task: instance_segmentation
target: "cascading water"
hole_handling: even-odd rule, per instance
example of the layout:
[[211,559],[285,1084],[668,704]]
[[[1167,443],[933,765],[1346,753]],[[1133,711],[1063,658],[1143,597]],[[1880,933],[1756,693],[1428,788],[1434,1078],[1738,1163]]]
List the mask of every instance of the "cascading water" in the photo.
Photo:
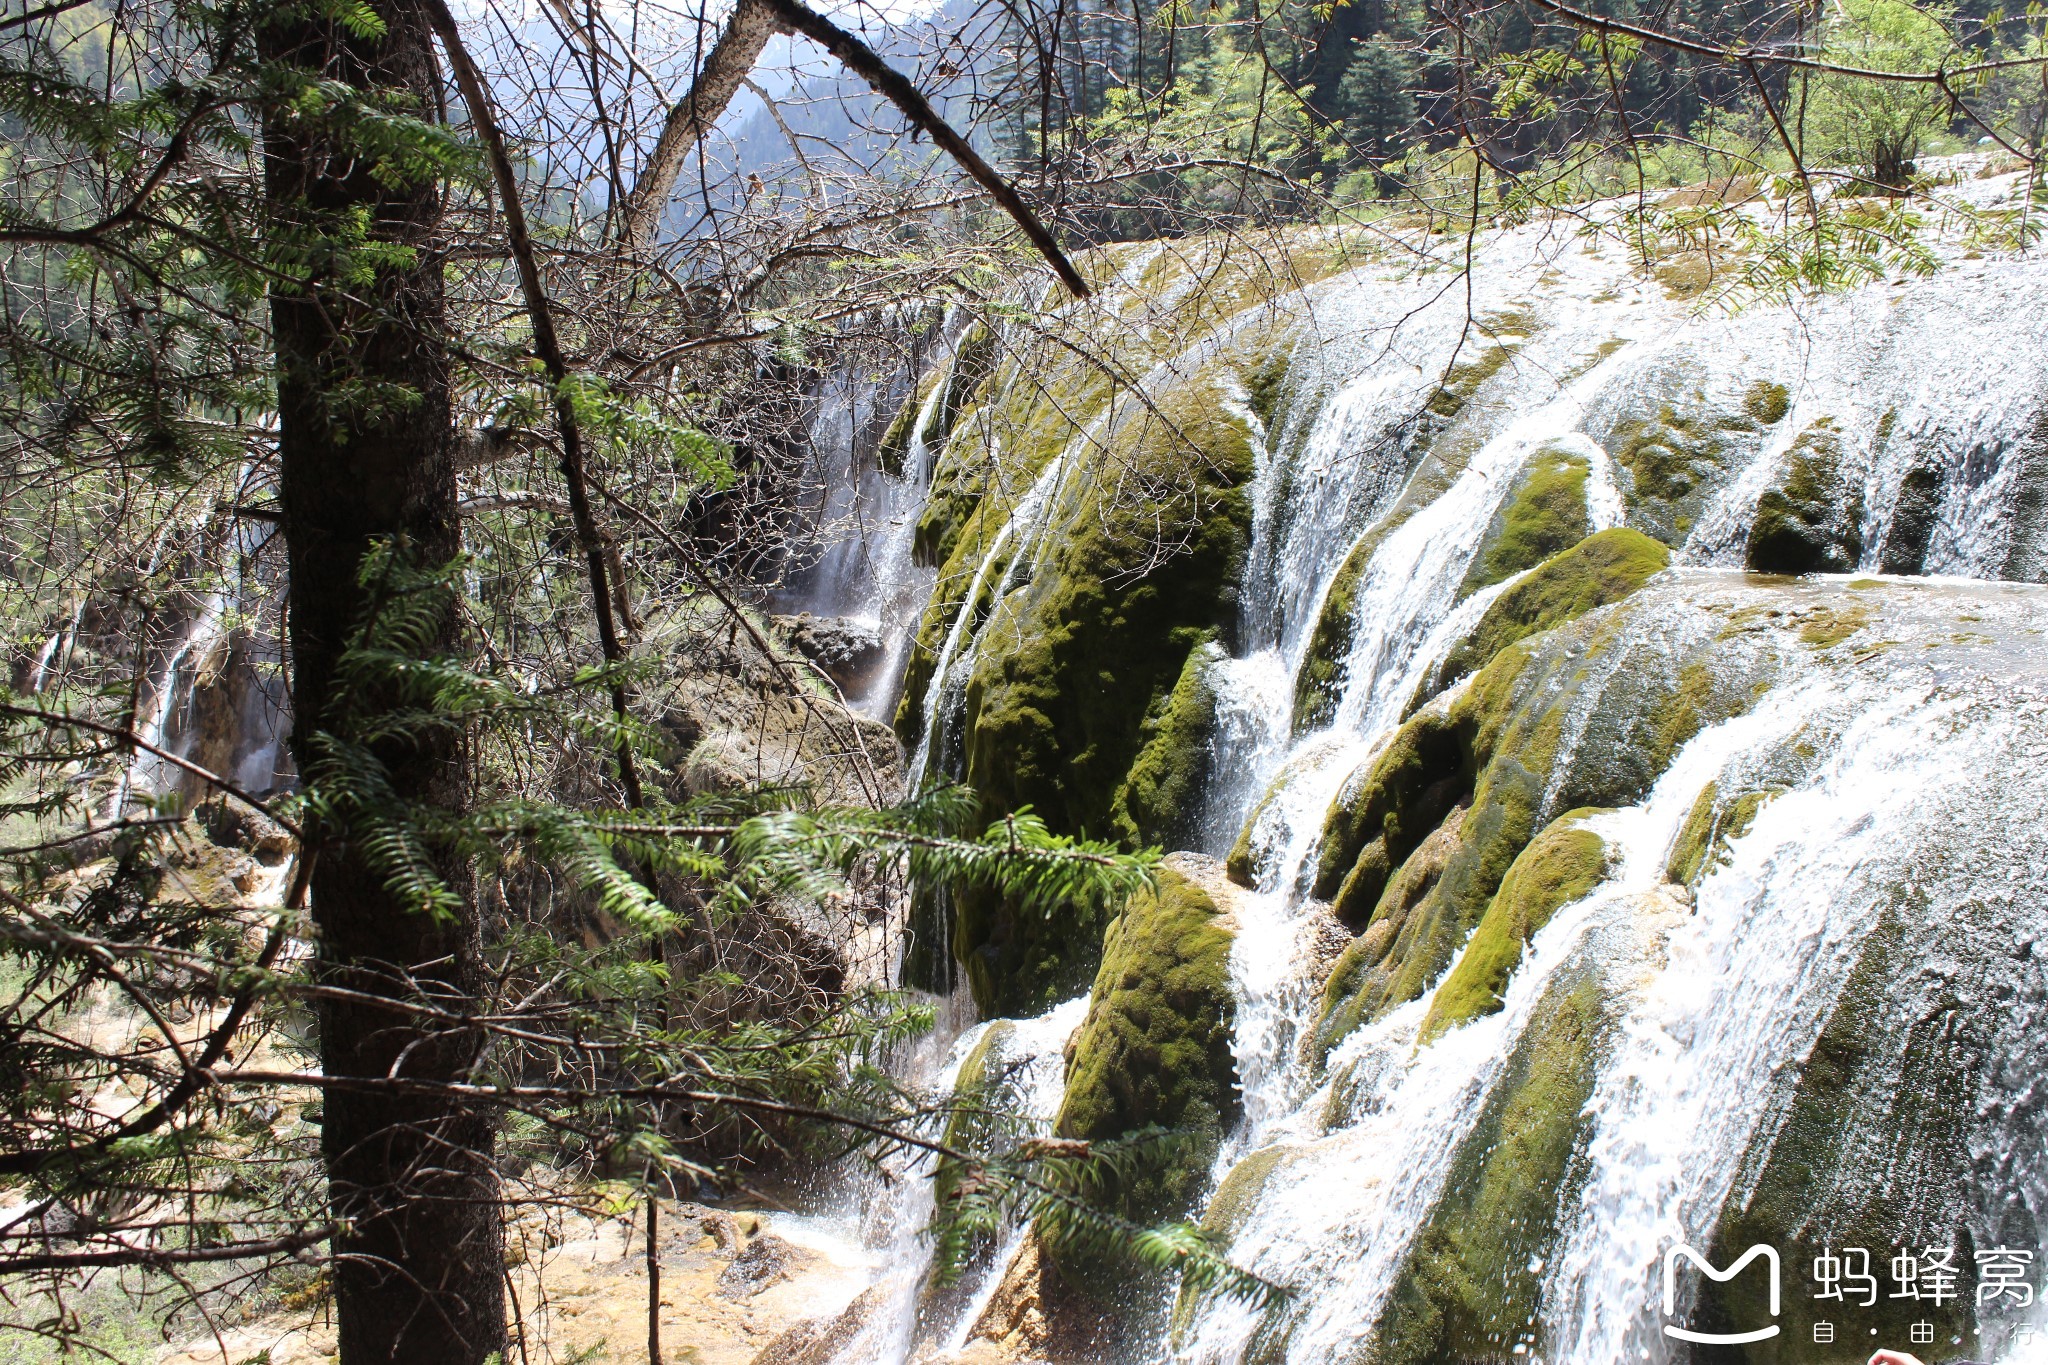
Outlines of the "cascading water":
[[[1827,299],[1701,315],[1640,276],[1622,253],[1535,227],[1494,238],[1462,289],[1422,272],[1372,267],[1305,286],[1228,322],[1287,327],[1288,400],[1263,416],[1241,412],[1253,454],[1251,537],[1235,629],[1201,655],[1214,715],[1200,840],[1218,856],[1237,838],[1255,888],[1234,902],[1235,1058],[1245,1106],[1215,1163],[1215,1219],[1235,1261],[1295,1291],[1273,1311],[1224,1300],[1183,1305],[1168,1356],[1189,1361],[1418,1362],[1413,1310],[1442,1238],[1499,1148],[1493,1133],[1572,989],[1591,991],[1597,1019],[1541,1246],[1513,1275],[1517,1320],[1489,1324],[1485,1351],[1576,1365],[1687,1359],[1660,1330],[1659,1257],[1678,1238],[1707,1246],[1790,1180],[1772,1135],[1807,1122],[1817,1101],[1798,1084],[1806,1059],[1844,1024],[1895,937],[1919,953],[1889,987],[1909,1001],[1995,981],[2000,1015],[1982,1027],[1943,1217],[1973,1236],[2034,1236],[2048,1204],[2048,1132],[2025,1061],[2048,995],[2027,948],[2041,931],[2048,652],[2027,620],[2047,603],[2040,590],[1960,581],[2040,578],[2047,569],[2038,367],[1984,359],[2035,354],[2048,314],[2048,273],[2023,260],[1964,261],[1931,280],[1888,282]],[[1580,469],[1584,535],[1624,526],[1662,538],[1677,566],[1619,606],[1538,643],[1531,716],[1549,705],[1532,827],[1564,818],[1591,771],[1663,745],[1640,783],[1609,780],[1614,810],[1570,817],[1605,847],[1605,872],[1531,934],[1491,1007],[1444,1027],[1433,983],[1318,1042],[1331,953],[1350,936],[1310,894],[1332,806],[1354,795],[1449,653],[1537,572],[1526,563],[1483,577],[1483,556],[1540,461]],[[915,773],[948,768],[989,607],[1036,574],[1114,412],[1094,416],[999,510],[936,646]],[[1727,573],[1758,551],[1764,515],[1825,474],[1827,506],[1794,507],[1808,529],[1832,517],[1834,579],[1799,585]],[[1738,701],[1676,729],[1664,716],[1724,654],[1741,680]],[[1698,819],[1742,793],[1746,804],[1683,886],[1670,862]],[[1949,920],[1980,922],[2022,946],[1993,971],[1941,945]],[[2014,1363],[2029,1358],[2015,1318],[1993,1316],[1979,1349]],[[1144,376],[1155,398],[1218,352],[1204,342]],[[905,1337],[844,1358],[893,1363]],[[1466,697],[1457,683],[1428,704],[1443,715]],[[1839,1204],[1863,1187],[1839,1173],[1827,1188]]]
[[954,321],[941,328],[944,337],[930,382],[920,398],[914,384],[911,399],[917,407],[894,468],[883,468],[859,438],[863,408],[859,377],[840,373],[829,380],[811,431],[811,443],[825,472],[817,518],[821,543],[817,559],[778,600],[782,609],[847,619],[875,629],[883,644],[882,659],[869,670],[865,686],[846,700],[863,714],[884,719],[892,712],[901,681],[906,642],[926,604],[935,574],[914,561],[915,526],[931,477],[935,453],[927,440],[946,394],[950,368],[957,362],[963,324]]

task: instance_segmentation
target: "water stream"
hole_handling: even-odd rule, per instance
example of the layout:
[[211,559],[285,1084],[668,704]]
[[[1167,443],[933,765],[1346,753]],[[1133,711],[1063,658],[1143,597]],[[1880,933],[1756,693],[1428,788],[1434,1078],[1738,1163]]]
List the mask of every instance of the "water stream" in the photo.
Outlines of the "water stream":
[[[1676,1238],[1704,1242],[1755,1173],[1744,1165],[1826,1022],[1896,886],[1937,907],[1994,902],[2038,923],[2043,849],[2023,827],[2048,804],[2042,698],[2048,648],[2006,643],[1974,653],[1955,620],[1998,619],[2019,639],[2045,600],[1961,583],[2038,576],[2032,512],[2016,490],[2037,455],[2043,369],[1984,357],[2036,353],[2048,320],[2048,273],[2028,262],[1969,261],[1933,281],[1886,283],[1821,301],[1699,316],[1632,272],[1627,261],[1534,228],[1495,243],[1467,298],[1432,281],[1367,269],[1302,289],[1274,306],[1299,312],[1290,405],[1269,430],[1252,418],[1252,538],[1233,649],[1211,648],[1217,721],[1201,851],[1221,856],[1248,821],[1257,883],[1239,903],[1231,969],[1244,1114],[1219,1151],[1215,1184],[1250,1162],[1270,1168],[1232,1232],[1230,1255],[1296,1292],[1278,1314],[1223,1300],[1199,1305],[1165,1355],[1192,1362],[1360,1361],[1466,1141],[1553,985],[1569,972],[1601,972],[1616,1023],[1581,1116],[1580,1165],[1540,1278],[1540,1308],[1502,1350],[1563,1365],[1678,1360],[1658,1328],[1659,1257]],[[1304,1055],[1333,921],[1306,893],[1330,803],[1363,775],[1440,659],[1518,579],[1464,592],[1472,562],[1530,458],[1546,450],[1584,462],[1589,531],[1683,514],[1669,593],[1630,616],[1624,642],[1585,662],[1584,703],[1567,715],[1548,797],[1562,792],[1566,768],[1611,742],[1594,724],[1602,689],[1625,686],[1620,659],[1700,647],[1681,597],[1720,594],[1737,614],[1753,587],[1735,573],[1760,499],[1814,441],[1839,438],[1852,455],[1863,581],[1874,583],[1917,471],[1934,470],[1914,630],[1895,670],[1858,671],[1791,652],[1749,708],[1684,741],[1640,799],[1587,821],[1609,850],[1605,878],[1536,933],[1494,1012],[1419,1044],[1428,994],[1364,1023],[1323,1060]],[[971,604],[1007,592],[1060,530],[1062,494],[1094,435],[1084,429],[1007,508],[980,558],[929,685],[913,774],[941,767],[982,626]],[[2048,1122],[2021,1060],[2045,1015],[2031,968],[1996,1029],[1973,1120],[1974,1191],[2048,1209]],[[1790,748],[1813,754],[1689,892],[1666,883],[1666,858],[1703,790],[1754,784]],[[1341,566],[1357,552],[1349,636],[1324,720],[1296,730],[1296,683]],[[917,1323],[909,1288],[841,1360],[894,1364],[918,1347],[958,1348],[992,1277],[945,1324]],[[1677,514],[1641,503],[1643,442],[1700,434],[1702,485]],[[1413,449],[1417,415],[1455,358],[1490,354],[1488,371],[1452,429],[1423,459]],[[1058,1052],[1084,1001],[1015,1027],[1037,1050],[1033,1084],[1057,1108]],[[912,1264],[925,1210],[903,1205],[891,1257]],[[1186,356],[1146,377],[1163,383],[1195,367]],[[2034,1347],[1992,1342],[2015,1363]]]

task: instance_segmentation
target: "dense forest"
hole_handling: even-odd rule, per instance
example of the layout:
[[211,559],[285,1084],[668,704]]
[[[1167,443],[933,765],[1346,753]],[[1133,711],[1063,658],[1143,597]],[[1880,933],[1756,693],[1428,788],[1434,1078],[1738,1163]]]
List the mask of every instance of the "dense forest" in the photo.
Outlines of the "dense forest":
[[[0,1362],[1026,1362],[1864,1361],[1875,1347],[2039,1362],[2036,1247],[2048,1209],[2048,1112],[2040,1105],[2048,728],[2048,275],[2039,264],[2048,17],[1976,1],[956,0],[934,7],[407,0],[7,0],[0,7],[0,623]],[[1788,1291],[1672,1268],[1679,1241],[1726,1265],[1752,1243],[1779,1248]],[[1841,1250],[1892,1271],[1861,1311],[1800,1288]]]

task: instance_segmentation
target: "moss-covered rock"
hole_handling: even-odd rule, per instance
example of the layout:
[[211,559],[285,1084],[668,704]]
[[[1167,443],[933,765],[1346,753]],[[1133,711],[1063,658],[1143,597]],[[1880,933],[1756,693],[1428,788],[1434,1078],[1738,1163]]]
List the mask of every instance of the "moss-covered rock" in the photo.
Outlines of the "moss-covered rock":
[[1630,523],[1669,545],[1679,545],[1691,531],[1709,492],[1721,482],[1731,464],[1738,432],[1730,430],[1725,415],[1716,413],[1702,401],[1685,407],[1670,402],[1660,404],[1655,413],[1624,418],[1615,424],[1603,441],[1623,478]]
[[1532,320],[1527,313],[1514,312],[1491,315],[1477,323],[1478,337],[1468,339],[1469,358],[1461,358],[1452,365],[1427,401],[1427,408],[1440,418],[1450,419],[1458,416],[1486,381],[1494,377],[1524,345]]
[[1204,1178],[1221,1129],[1239,1110],[1233,1050],[1234,1001],[1227,978],[1231,936],[1212,897],[1193,881],[1170,868],[1160,871],[1158,890],[1136,894],[1108,929],[1086,1019],[1076,1037],[1056,1131],[1063,1137],[1102,1142],[1157,1127],[1186,1134],[1171,1161],[1140,1173],[1118,1191],[1117,1205],[1131,1218],[1150,1219],[1183,1213]]
[[1689,887],[1725,860],[1727,845],[1747,832],[1764,804],[1779,792],[1775,789],[1742,792],[1731,800],[1725,797],[1717,783],[1710,782],[1703,788],[1667,855],[1665,874],[1668,881]]
[[1348,904],[1370,910],[1394,871],[1453,808],[1469,798],[1474,775],[1472,764],[1473,717],[1469,708],[1452,706],[1427,709],[1404,723],[1357,784],[1340,796],[1327,817],[1312,894],[1332,900],[1349,884]]
[[[1442,972],[1493,899],[1503,877],[1533,832],[1558,742],[1560,717],[1543,711],[1532,716],[1516,704],[1527,652],[1511,646],[1450,705],[1430,708],[1407,722],[1351,800],[1339,802],[1327,824],[1318,884],[1327,884],[1348,849],[1356,851],[1338,889],[1350,907],[1374,903],[1366,931],[1341,954],[1326,982],[1317,1024],[1316,1046],[1324,1050],[1354,1027],[1424,993]],[[1448,813],[1456,826],[1433,849],[1443,866],[1423,876],[1402,875],[1433,830],[1432,811],[1440,823]]]
[[1203,799],[1210,778],[1216,699],[1207,672],[1222,656],[1215,644],[1206,642],[1190,652],[1172,692],[1159,699],[1141,726],[1142,746],[1112,804],[1113,829],[1119,838],[1133,846],[1192,846],[1196,841]]
[[[992,1142],[1010,1129],[1005,1114],[1007,1103],[1004,1051],[1016,1028],[1010,1020],[994,1020],[985,1029],[957,1070],[951,1107],[943,1131],[943,1142],[952,1149],[973,1152],[987,1151]],[[964,1174],[957,1162],[942,1158],[934,1171],[934,1194],[941,1206],[953,1197]]]
[[1598,973],[1582,970],[1551,984],[1472,1131],[1461,1144],[1442,1194],[1396,1277],[1368,1355],[1375,1365],[1432,1365],[1436,1362],[1509,1360],[1526,1350],[1541,1292],[1543,1263],[1554,1241],[1581,1137],[1581,1117],[1610,1024]]
[[1938,515],[1942,477],[1940,470],[1925,466],[1917,466],[1906,473],[1878,548],[1878,566],[1881,572],[1892,574],[1916,574],[1922,571]]
[[1797,574],[1853,570],[1861,556],[1863,507],[1861,485],[1850,468],[1842,435],[1832,420],[1823,417],[1801,432],[1786,455],[1782,480],[1760,497],[1748,538],[1746,564],[1758,572]]
[[[1024,584],[994,605],[965,688],[963,775],[993,813],[1032,807],[1061,832],[1101,837],[1163,830],[1177,813],[1167,808],[1192,788],[1202,711],[1199,674],[1181,691],[1191,654],[1236,617],[1235,590],[1250,536],[1250,503],[1242,487],[1252,473],[1252,454],[1243,424],[1203,387],[1190,384],[1157,401],[1163,417],[1145,411],[1117,429],[1105,462],[1133,480],[1150,470],[1163,485],[1156,497],[1117,497],[1108,480],[1082,480],[1065,515],[1070,530],[1047,547]],[[962,891],[955,942],[984,1011],[1008,1013],[1037,1008],[1084,980],[1095,961],[1095,933],[1087,923],[1055,923],[976,891]]]
[[1790,410],[1790,393],[1784,385],[1768,380],[1757,380],[1750,385],[1744,396],[1743,407],[1746,414],[1756,422],[1764,426],[1774,425],[1783,420]]
[[1585,538],[1506,591],[1491,604],[1471,634],[1452,648],[1423,693],[1431,696],[1484,665],[1508,645],[1630,595],[1670,563],[1666,546],[1637,531],[1618,527]]
[[[1361,905],[1373,904],[1364,932],[1344,950],[1326,980],[1311,1048],[1319,1056],[1352,1029],[1426,993],[1452,965],[1534,833],[1561,812],[1578,807],[1617,807],[1641,800],[1681,746],[1704,726],[1747,710],[1778,666],[1787,632],[1722,644],[1718,657],[1705,650],[1720,622],[1713,613],[1669,617],[1675,586],[1639,612],[1629,604],[1509,646],[1454,696],[1440,697],[1407,721],[1365,776],[1349,786],[1327,818],[1316,886],[1343,899],[1354,924]],[[1428,848],[1431,865],[1408,869]]]
[[[1764,1125],[1743,1165],[1749,1177],[1730,1200],[1713,1234],[1710,1258],[1720,1265],[1761,1241],[1777,1247],[1787,1266],[1810,1266],[1823,1251],[1863,1246],[1872,1257],[1871,1271],[1888,1292],[1893,1248],[1956,1244],[1955,1230],[1973,1221],[1964,1199],[1972,1185],[1970,1137],[1985,1060],[1995,1054],[1993,1014],[1965,1003],[1982,989],[1988,959],[2010,958],[1993,934],[1974,935],[1984,924],[1941,925],[1931,941],[1922,898],[1904,890],[1880,914],[1814,1047],[1796,1069],[1780,1123]],[[1880,1341],[1907,1341],[1912,1323],[1931,1322],[1944,1349],[1989,1359],[1992,1352],[1978,1340],[1967,1233],[1957,1261],[1959,1294],[1945,1303],[1880,1295],[1876,1305],[1852,1308],[1859,1329],[1874,1328]],[[1749,1345],[1727,1357],[1747,1365],[1846,1365],[1866,1359],[1872,1337],[1838,1332],[1834,1343],[1815,1343],[1812,1327],[1817,1318],[1840,1322],[1841,1310],[1802,1294],[1786,1294],[1781,1338]],[[1745,1275],[1723,1285],[1697,1279],[1694,1326],[1710,1332],[1769,1319],[1760,1277]],[[1969,919],[1989,919],[1978,907]]]
[[1525,946],[1559,909],[1580,899],[1598,885],[1605,873],[1607,853],[1601,836],[1583,826],[1584,817],[1593,812],[1581,810],[1560,817],[1529,843],[1511,866],[1493,900],[1448,976],[1435,992],[1417,1039],[1426,1044],[1451,1028],[1499,1010],[1510,977],[1520,961]]
[[1458,594],[1461,598],[1533,567],[1581,542],[1592,529],[1585,496],[1591,466],[1585,455],[1549,447],[1532,456],[1520,472],[1507,500],[1494,518]]
[[968,635],[987,620],[1018,547],[1014,538],[1000,539],[1000,523],[988,525],[990,504],[982,503],[969,512],[967,522],[935,584],[908,651],[901,693],[892,726],[904,748],[914,748],[922,731],[933,719],[925,714],[927,694],[942,655],[944,644],[960,616],[967,616]]
[[1331,580],[1297,675],[1294,726],[1297,733],[1328,721],[1355,633],[1358,589],[1372,559],[1386,539],[1447,490],[1464,471],[1504,411],[1504,404],[1486,398],[1485,389],[1521,348],[1535,321],[1528,313],[1513,311],[1490,315],[1479,322],[1478,332],[1488,340],[1473,358],[1461,361],[1432,393],[1421,416],[1402,430],[1393,446],[1376,453],[1377,461],[1406,480],[1397,499],[1359,535]]
[[1297,733],[1326,722],[1333,708],[1343,668],[1355,632],[1358,587],[1371,558],[1390,529],[1385,522],[1354,546],[1330,581],[1296,681],[1296,697],[1293,724]]

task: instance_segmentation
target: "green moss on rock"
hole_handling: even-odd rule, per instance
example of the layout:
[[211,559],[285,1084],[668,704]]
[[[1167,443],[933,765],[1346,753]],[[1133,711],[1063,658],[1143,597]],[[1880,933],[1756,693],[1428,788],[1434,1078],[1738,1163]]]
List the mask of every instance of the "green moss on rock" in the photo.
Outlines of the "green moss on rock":
[[1451,1028],[1499,1010],[1509,978],[1520,963],[1524,947],[1559,909],[1580,899],[1598,885],[1605,873],[1607,854],[1603,839],[1582,824],[1589,811],[1580,809],[1555,820],[1518,855],[1451,972],[1435,992],[1418,1036],[1425,1045]]
[[1181,1131],[1189,1137],[1165,1166],[1141,1172],[1118,1192],[1118,1205],[1128,1217],[1147,1219],[1183,1214],[1206,1174],[1220,1130],[1239,1110],[1233,1053],[1234,1001],[1227,978],[1231,938],[1211,897],[1191,880],[1169,869],[1160,872],[1158,891],[1135,894],[1107,932],[1088,1012],[1075,1041],[1056,1131],[1064,1137],[1103,1142],[1154,1127]]
[[1466,469],[1474,452],[1483,444],[1493,410],[1484,401],[1468,412],[1484,383],[1498,373],[1519,349],[1535,321],[1525,312],[1505,312],[1480,320],[1479,331],[1492,339],[1476,359],[1455,366],[1447,382],[1435,391],[1422,416],[1408,429],[1399,449],[1382,456],[1414,469],[1393,506],[1375,520],[1354,543],[1330,583],[1296,679],[1294,726],[1297,733],[1328,721],[1355,632],[1358,588],[1372,559],[1386,539],[1447,490]]
[[1483,384],[1506,366],[1523,345],[1530,320],[1525,313],[1495,315],[1481,321],[1478,330],[1489,339],[1478,345],[1472,357],[1453,364],[1427,401],[1427,408],[1439,417],[1448,419],[1457,417]]
[[1766,426],[1774,425],[1783,420],[1790,410],[1790,397],[1788,389],[1784,385],[1768,380],[1758,380],[1751,384],[1744,397],[1743,407],[1746,414],[1757,423]]
[[[1673,667],[1711,637],[1721,618],[1714,613],[1672,618],[1673,593],[1664,592],[1638,616],[1627,606],[1509,646],[1453,697],[1441,697],[1410,719],[1365,777],[1348,788],[1327,819],[1317,887],[1343,898],[1353,923],[1368,900],[1373,910],[1326,980],[1309,1050],[1318,1057],[1354,1028],[1428,992],[1450,969],[1536,830],[1564,809],[1623,806],[1641,800],[1685,741],[1705,725],[1747,710],[1774,669],[1775,654],[1747,643]],[[1772,634],[1773,649],[1787,648],[1784,635]]]
[[[1826,1248],[1867,1247],[1880,1285],[1890,1286],[1888,1260],[1895,1245],[1950,1245],[1956,1229],[1975,1222],[1966,1192],[1973,1188],[1971,1137],[1986,1058],[1995,1055],[1996,1012],[1973,1007],[1992,960],[2011,959],[1994,934],[1974,938],[1971,925],[1930,925],[1923,898],[1902,890],[1882,909],[1816,1043],[1798,1065],[1790,1094],[1754,1136],[1742,1168],[1750,1174],[1715,1226],[1709,1257],[1722,1266],[1759,1241],[1776,1246],[1788,1267],[1809,1265]],[[1881,1296],[1873,1307],[1852,1309],[1859,1328],[1876,1328],[1878,1341],[1906,1341],[1913,1322],[1930,1321],[1945,1352],[1989,1359],[1995,1353],[1977,1336],[1968,1249],[1958,1257],[1960,1295],[1945,1304]],[[1783,1297],[1782,1339],[1756,1343],[1729,1357],[1746,1365],[1862,1365],[1874,1338],[1859,1333],[1831,1343],[1814,1343],[1812,1325],[1818,1319],[1841,1320],[1827,1303],[1789,1292]],[[1724,1285],[1697,1279],[1694,1326],[1719,1332],[1769,1319],[1762,1276],[1743,1275]]]
[[1517,1343],[1530,1342],[1542,1288],[1542,1267],[1556,1239],[1561,1209],[1574,1177],[1584,1111],[1608,1027],[1598,974],[1582,970],[1554,984],[1545,994],[1471,1134],[1461,1144],[1441,1197],[1411,1247],[1388,1298],[1369,1357],[1376,1365],[1410,1365],[1515,1359]]
[[1708,411],[1684,411],[1665,403],[1654,416],[1630,418],[1617,423],[1603,443],[1625,476],[1631,521],[1668,544],[1678,544],[1690,533],[1708,491],[1720,481],[1729,463],[1731,436],[1725,424]]
[[1831,419],[1820,419],[1801,432],[1786,455],[1782,481],[1760,497],[1748,538],[1746,562],[1752,570],[1769,573],[1799,574],[1852,571],[1861,555],[1863,507],[1860,483],[1852,478],[1842,437]]
[[1404,722],[1357,786],[1340,796],[1327,817],[1312,894],[1330,900],[1351,881],[1350,903],[1370,910],[1393,872],[1452,809],[1469,798],[1475,774],[1472,764],[1473,718],[1470,709],[1456,706],[1426,710]]
[[898,706],[892,725],[905,748],[915,747],[920,733],[931,719],[923,714],[927,696],[946,638],[957,619],[966,611],[972,626],[977,627],[993,612],[996,594],[1016,545],[1012,539],[1006,552],[988,557],[994,546],[995,527],[984,529],[985,503],[970,512],[966,527],[938,577],[909,649]]
[[937,391],[937,399],[922,437],[928,450],[942,450],[959,416],[973,401],[979,389],[995,370],[1000,353],[999,337],[985,322],[976,322],[959,340],[948,363],[934,371],[911,390],[877,447],[876,460],[879,467],[892,474],[902,475],[918,418]]
[[1717,783],[1708,783],[1702,790],[1672,846],[1666,862],[1665,876],[1669,881],[1690,887],[1695,886],[1703,875],[1724,861],[1727,845],[1747,832],[1764,804],[1779,792],[1774,788],[1741,793],[1732,800],[1725,800]]
[[1377,529],[1351,549],[1329,584],[1296,681],[1295,729],[1298,733],[1326,720],[1334,702],[1334,695],[1355,629],[1358,584],[1386,532]]
[[1222,655],[1212,643],[1206,642],[1189,652],[1180,677],[1170,693],[1160,699],[1141,725],[1142,748],[1112,803],[1112,823],[1117,837],[1134,846],[1191,846],[1195,841],[1203,797],[1210,776],[1216,700],[1207,672]]
[[[992,813],[1032,807],[1061,832],[1102,837],[1163,827],[1166,803],[1191,780],[1200,705],[1191,691],[1172,704],[1192,652],[1236,617],[1235,590],[1250,537],[1250,503],[1242,487],[1253,471],[1246,430],[1202,384],[1191,384],[1157,400],[1165,421],[1144,412],[1119,428],[1104,461],[1129,476],[1153,471],[1168,487],[1158,501],[1112,500],[1105,480],[1083,481],[1060,534],[1040,557],[1028,582],[994,607],[965,688],[965,777]],[[981,891],[962,890],[956,942],[983,1011],[1004,1013],[1042,1006],[1094,965],[1097,939],[1086,923],[1047,921]]]
[[[1344,951],[1326,982],[1316,1025],[1315,1047],[1323,1051],[1359,1024],[1424,994],[1445,969],[1488,907],[1509,867],[1532,835],[1559,743],[1561,718],[1553,709],[1522,706],[1518,685],[1528,654],[1511,646],[1450,705],[1426,710],[1405,725],[1364,783],[1333,810],[1325,831],[1325,860],[1319,869],[1326,885],[1347,849],[1356,850],[1346,880],[1354,908],[1378,888],[1367,930]],[[1443,863],[1420,896],[1410,901],[1419,882],[1403,865],[1422,855],[1431,811],[1450,812],[1455,824],[1432,849]]]
[[1581,542],[1592,529],[1585,496],[1591,465],[1583,455],[1548,448],[1537,453],[1525,464],[1505,505],[1496,516],[1460,590],[1460,598],[1533,567]]
[[1669,549],[1637,530],[1614,528],[1585,538],[1500,595],[1487,610],[1472,633],[1451,650],[1429,686],[1430,695],[1483,666],[1508,645],[1630,595],[1669,564]]

